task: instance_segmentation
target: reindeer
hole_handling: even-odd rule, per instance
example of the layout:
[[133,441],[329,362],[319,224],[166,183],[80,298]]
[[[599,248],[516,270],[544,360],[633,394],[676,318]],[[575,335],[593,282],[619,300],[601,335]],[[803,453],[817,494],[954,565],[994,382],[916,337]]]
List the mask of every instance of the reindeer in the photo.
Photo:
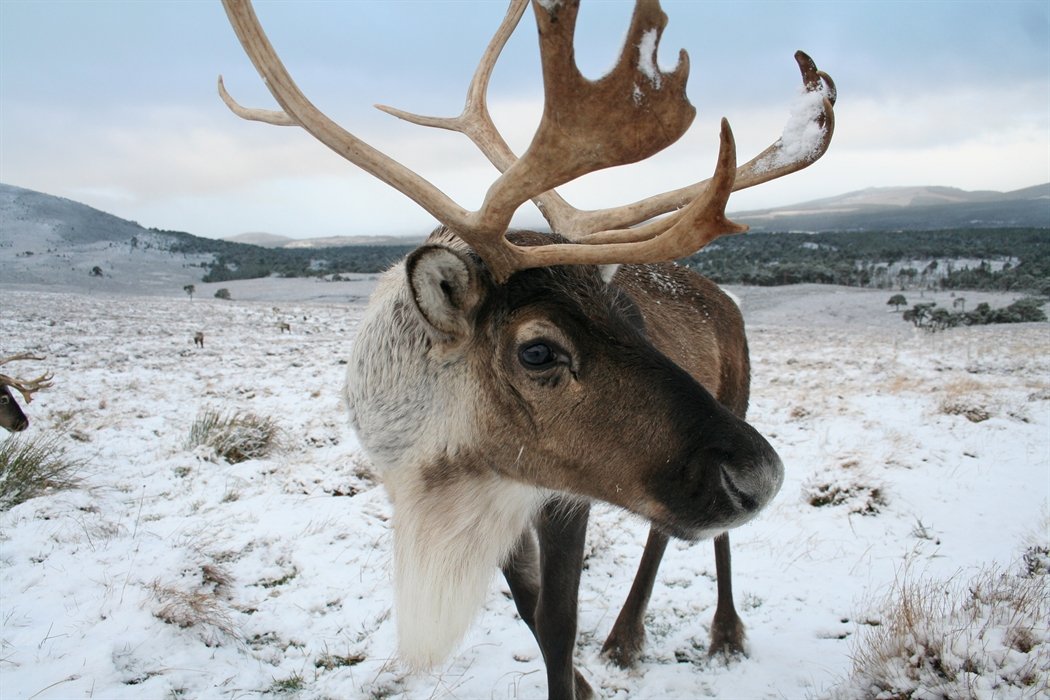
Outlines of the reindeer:
[[200,331],[195,332],[193,337],[193,341],[196,347],[203,348],[204,346],[204,334]]
[[[644,645],[643,615],[668,538],[715,539],[718,596],[710,652],[741,651],[744,630],[732,603],[728,530],[750,521],[771,501],[783,482],[783,466],[773,447],[743,419],[748,405],[750,367],[741,311],[715,284],[674,263],[722,235],[747,230],[724,216],[729,194],[802,169],[824,155],[833,133],[834,84],[804,53],[796,53],[805,88],[805,109],[795,112],[784,137],[738,169],[731,129],[723,119],[715,174],[709,179],[624,206],[596,211],[578,211],[554,189],[594,170],[643,160],[681,138],[696,113],[684,94],[689,62],[683,51],[673,72],[656,69],[655,52],[666,18],[655,0],[638,0],[623,51],[611,73],[596,82],[581,77],[572,57],[577,0],[534,1],[545,90],[544,114],[529,149],[517,157],[499,134],[485,106],[488,81],[499,54],[523,14],[527,0],[514,0],[476,70],[462,115],[455,118],[424,117],[388,107],[379,108],[414,123],[457,131],[467,136],[500,172],[478,211],[465,210],[420,176],[336,125],[300,91],[264,34],[249,0],[223,0],[229,19],[246,52],[282,110],[243,108],[218,81],[220,96],[235,114],[249,120],[304,129],[325,145],[412,199],[443,224],[428,240],[380,278],[352,346],[345,392],[352,426],[379,472],[393,504],[395,606],[401,659],[414,669],[432,668],[451,652],[483,602],[495,569],[502,569],[520,616],[536,637],[545,662],[550,698],[587,698],[593,691],[573,663],[584,540],[591,501],[605,501],[645,518],[653,524],[634,585],[603,649],[619,665],[634,663]],[[538,205],[554,234],[510,231],[511,215],[529,199]]]
[[[29,420],[12,395],[10,388],[14,388],[20,393],[27,404],[31,402],[33,394],[42,389],[50,387],[53,375],[46,373],[32,380],[20,380],[0,373],[0,426],[10,432],[19,432],[25,430],[29,424]],[[14,361],[27,360],[34,360],[39,361],[45,359],[26,353],[0,358],[0,366]]]

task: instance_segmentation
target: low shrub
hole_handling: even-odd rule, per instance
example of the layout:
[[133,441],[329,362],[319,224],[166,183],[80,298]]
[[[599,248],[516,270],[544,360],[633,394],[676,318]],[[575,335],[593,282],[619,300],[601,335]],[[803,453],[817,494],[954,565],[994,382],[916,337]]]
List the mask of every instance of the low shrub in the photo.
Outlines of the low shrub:
[[6,510],[25,501],[57,489],[72,488],[82,479],[78,472],[86,465],[86,460],[67,457],[66,448],[61,445],[60,435],[53,433],[38,433],[31,436],[11,436],[0,444],[0,510]]
[[281,431],[273,419],[245,412],[224,413],[210,409],[205,409],[199,413],[190,430],[188,445],[192,450],[202,446],[209,449],[217,456],[232,464],[254,459],[264,458],[279,450],[282,446]]
[[1020,574],[1009,574],[990,567],[965,581],[900,581],[878,606],[877,621],[860,634],[853,652],[853,667],[850,679],[829,694],[836,699],[884,698],[901,699],[936,698],[1044,697],[1050,678],[1050,633],[1046,624],[1050,616],[1050,588],[1047,575],[1024,566]]

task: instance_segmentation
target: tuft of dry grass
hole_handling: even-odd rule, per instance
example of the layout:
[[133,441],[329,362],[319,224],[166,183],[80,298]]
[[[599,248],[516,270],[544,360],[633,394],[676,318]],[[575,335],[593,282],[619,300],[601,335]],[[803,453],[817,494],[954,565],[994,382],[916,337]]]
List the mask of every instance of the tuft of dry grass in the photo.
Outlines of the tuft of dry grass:
[[931,698],[1044,697],[1050,682],[1050,587],[1046,574],[1010,574],[989,567],[966,581],[910,581],[905,575],[878,605],[881,615],[880,624],[866,628],[859,636],[853,651],[853,666],[850,678],[829,695],[833,698]]
[[195,629],[207,646],[218,646],[224,638],[237,638],[237,633],[226,602],[221,598],[231,582],[231,578],[219,565],[207,564],[201,568],[201,585],[190,590],[170,585],[164,585],[158,580],[154,581],[149,588],[157,604],[152,614],[164,622],[185,629]]
[[67,457],[66,449],[60,444],[60,435],[53,433],[43,433],[30,436],[11,436],[0,444],[0,511],[6,510],[25,501],[57,489],[73,488],[82,479],[78,474],[86,465],[86,460]]
[[189,449],[204,446],[229,463],[234,464],[252,459],[264,458],[282,449],[283,444],[281,430],[273,419],[246,412],[225,413],[210,409],[205,409],[200,412],[191,427],[188,442]]
[[888,504],[884,489],[861,468],[860,462],[854,459],[847,459],[840,464],[838,471],[825,471],[809,478],[802,486],[802,497],[812,507],[821,507],[847,505],[850,513],[868,516],[878,514]]
[[971,379],[961,379],[950,383],[943,388],[943,396],[939,405],[940,412],[946,415],[960,415],[975,423],[982,422],[994,416],[994,410],[989,406],[991,402],[983,384]]

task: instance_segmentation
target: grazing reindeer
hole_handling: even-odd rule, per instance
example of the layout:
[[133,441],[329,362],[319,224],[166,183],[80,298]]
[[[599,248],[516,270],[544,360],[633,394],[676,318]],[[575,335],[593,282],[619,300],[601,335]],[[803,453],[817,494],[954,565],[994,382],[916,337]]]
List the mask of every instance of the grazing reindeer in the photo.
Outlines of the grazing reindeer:
[[[51,379],[53,375],[46,373],[32,380],[20,380],[0,373],[0,426],[10,432],[19,432],[25,430],[29,424],[29,420],[12,395],[10,388],[14,388],[20,393],[27,404],[31,402],[33,394],[41,389],[47,388],[52,385]],[[24,353],[0,358],[0,366],[14,361],[27,360],[43,360],[43,358]]]
[[[774,497],[783,481],[783,467],[771,445],[743,420],[749,397],[749,363],[741,313],[711,281],[668,262],[689,255],[720,235],[747,230],[724,217],[729,193],[797,171],[824,155],[833,131],[834,84],[804,53],[796,53],[806,90],[805,109],[794,114],[784,137],[738,169],[732,133],[723,119],[716,171],[711,179],[622,207],[586,212],[571,207],[553,189],[595,170],[642,160],[670,145],[686,131],[696,112],[685,96],[686,58],[670,73],[655,68],[656,43],[667,20],[655,0],[638,0],[622,56],[609,75],[592,83],[574,66],[572,41],[578,3],[571,0],[534,1],[546,95],[543,117],[529,148],[518,158],[499,135],[487,112],[485,94],[493,65],[525,9],[526,0],[515,0],[474,75],[463,114],[454,120],[423,117],[385,107],[380,108],[415,123],[458,131],[469,137],[500,172],[479,211],[464,210],[430,183],[333,123],[300,92],[267,39],[248,0],[223,0],[242,45],[283,110],[244,109],[218,82],[220,94],[234,113],[246,119],[302,128],[353,163],[409,196],[445,225],[380,279],[351,351],[346,390],[352,425],[382,476],[393,503],[395,597],[401,658],[416,669],[434,666],[453,649],[484,600],[495,568],[502,568],[520,615],[533,632],[544,656],[550,697],[589,698],[592,689],[573,665],[578,592],[589,503],[597,498],[647,518],[653,526],[635,583],[605,649],[619,663],[632,663],[643,645],[642,617],[668,537],[715,538],[719,596],[712,633],[712,651],[740,649],[743,632],[731,600],[727,530],[749,521]],[[537,203],[555,234],[509,232],[510,216],[529,199]]]
[[282,334],[286,332],[291,332],[290,324],[286,322],[280,322],[278,325],[280,333]]
[[194,333],[193,341],[196,347],[204,348],[204,335],[202,331],[198,331]]

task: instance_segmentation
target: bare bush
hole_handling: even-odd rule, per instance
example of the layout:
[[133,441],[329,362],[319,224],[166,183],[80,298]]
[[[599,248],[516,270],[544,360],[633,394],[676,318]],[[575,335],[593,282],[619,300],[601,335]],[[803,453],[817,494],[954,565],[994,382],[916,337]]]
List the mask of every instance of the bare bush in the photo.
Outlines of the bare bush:
[[209,409],[205,409],[199,413],[191,427],[188,442],[190,448],[206,447],[217,456],[232,464],[254,459],[263,458],[281,449],[282,445],[281,431],[273,419],[245,412],[225,413]]
[[54,490],[74,487],[82,479],[78,474],[86,464],[86,460],[70,458],[61,444],[59,435],[44,433],[29,437],[11,437],[0,444],[0,510],[6,510],[25,501]]
[[909,581],[905,576],[878,605],[881,620],[861,633],[853,651],[853,669],[848,681],[828,695],[833,698],[933,698],[1044,697],[1050,680],[1050,635],[1047,624],[1050,614],[1050,594],[1047,575],[1023,573],[1015,576],[989,567],[966,581]]

